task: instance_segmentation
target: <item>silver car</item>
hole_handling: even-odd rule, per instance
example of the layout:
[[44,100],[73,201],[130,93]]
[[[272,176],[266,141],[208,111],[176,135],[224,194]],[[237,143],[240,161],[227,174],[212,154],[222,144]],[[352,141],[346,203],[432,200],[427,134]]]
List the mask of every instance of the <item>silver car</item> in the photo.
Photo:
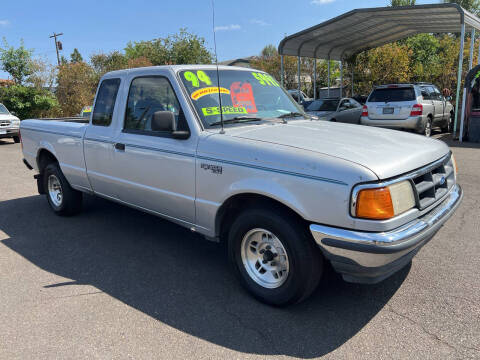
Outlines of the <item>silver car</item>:
[[324,98],[326,99],[315,100],[306,108],[306,112],[310,115],[316,116],[322,120],[347,123],[359,124],[362,111],[362,105],[352,98]]
[[372,92],[363,108],[361,119],[361,124],[365,125],[401,129],[406,129],[415,131],[428,137],[431,136],[433,127],[437,126],[441,128],[442,132],[451,132],[454,116],[454,109],[452,105],[449,101],[450,97],[445,98],[435,85],[427,83],[418,83],[416,84],[397,84],[383,85],[375,88]]

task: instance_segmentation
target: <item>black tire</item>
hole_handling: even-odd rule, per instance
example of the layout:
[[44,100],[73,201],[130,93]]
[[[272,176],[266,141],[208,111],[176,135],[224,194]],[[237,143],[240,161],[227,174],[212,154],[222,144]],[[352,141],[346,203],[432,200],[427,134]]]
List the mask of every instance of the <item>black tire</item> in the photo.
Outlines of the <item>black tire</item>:
[[330,120],[330,122],[337,122],[337,120],[333,118],[333,119]]
[[[238,216],[230,228],[228,239],[228,256],[233,269],[241,284],[259,301],[276,306],[284,306],[300,302],[308,297],[316,288],[323,272],[323,258],[320,251],[307,231],[306,225],[295,219],[289,213],[274,207],[270,210],[261,208],[245,211]],[[245,236],[254,229],[264,229],[275,235],[281,242],[288,256],[289,270],[283,283],[275,288],[268,288],[261,285],[250,276],[242,260],[242,241]]]
[[442,133],[447,133],[451,132],[453,128],[454,118],[454,114],[451,113],[449,117],[445,126],[441,128]]
[[[70,216],[79,213],[82,208],[82,193],[72,188],[64,176],[58,164],[59,163],[50,163],[45,168],[43,172],[43,184],[46,196],[49,204],[54,213],[61,216]],[[60,199],[54,200],[52,195],[49,190],[49,180],[51,176],[53,179],[57,179],[61,195]]]
[[19,136],[15,136],[13,137],[14,143],[20,143],[20,139]]

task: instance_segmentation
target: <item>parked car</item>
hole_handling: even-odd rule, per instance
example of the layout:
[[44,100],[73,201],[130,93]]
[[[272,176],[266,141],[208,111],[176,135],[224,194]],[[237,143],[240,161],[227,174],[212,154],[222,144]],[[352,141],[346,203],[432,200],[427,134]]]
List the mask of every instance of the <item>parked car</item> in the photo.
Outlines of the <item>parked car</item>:
[[90,117],[92,112],[93,106],[87,106],[83,107],[79,115],[81,117],[87,118]]
[[20,123],[20,119],[13,114],[9,112],[7,108],[2,104],[0,102],[0,138],[12,138],[16,144],[20,142],[19,133]]
[[293,90],[295,89],[291,90],[288,90],[288,92],[298,104],[302,105],[305,108],[311,104],[311,103],[314,99],[307,96],[304,92],[297,90]]
[[[382,281],[407,264],[453,213],[463,197],[462,189],[456,182],[456,167],[452,154],[444,142],[389,130],[314,120],[301,109],[270,75],[256,70],[234,67],[205,65],[176,65],[133,69],[110,72],[102,77],[96,95],[93,113],[88,124],[66,121],[23,120],[21,126],[24,160],[27,167],[35,169],[39,194],[45,194],[51,210],[58,215],[72,215],[81,211],[82,193],[94,194],[170,220],[215,241],[226,242],[232,269],[244,287],[258,299],[270,304],[283,305],[299,302],[309,296],[317,285],[327,262],[348,281],[370,283]],[[219,95],[223,100],[219,109]]]
[[362,114],[362,105],[352,98],[327,98],[313,101],[306,109],[307,113],[318,117],[322,120],[358,124],[360,123],[360,118]]
[[454,114],[453,105],[449,102],[452,98],[443,96],[435,85],[427,83],[419,83],[415,84],[394,84],[379,86],[372,91],[363,109],[361,120],[361,124],[366,125],[400,129],[406,129],[415,131],[428,137],[432,135],[432,128],[436,126],[440,127],[442,132],[450,132],[453,126]]

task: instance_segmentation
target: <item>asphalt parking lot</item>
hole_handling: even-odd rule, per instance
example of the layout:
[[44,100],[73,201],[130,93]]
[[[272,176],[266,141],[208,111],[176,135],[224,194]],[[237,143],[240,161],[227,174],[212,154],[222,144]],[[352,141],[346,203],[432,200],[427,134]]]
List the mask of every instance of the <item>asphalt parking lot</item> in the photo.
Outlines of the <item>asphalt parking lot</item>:
[[257,358],[313,358],[317,357],[363,359],[383,358],[404,359],[480,358],[480,145],[451,143],[459,168],[458,182],[464,187],[465,199],[455,215],[419,253],[408,267],[382,283],[368,286],[348,284],[331,275],[326,278],[312,297],[304,303],[284,309],[268,307],[253,300],[239,285],[229,270],[222,246],[202,239],[186,230],[161,219],[100,199],[87,196],[83,213],[73,218],[58,218],[49,209],[45,198],[37,194],[32,171],[28,171],[22,163],[20,145],[8,140],[0,140],[0,359],[103,358],[168,359]]

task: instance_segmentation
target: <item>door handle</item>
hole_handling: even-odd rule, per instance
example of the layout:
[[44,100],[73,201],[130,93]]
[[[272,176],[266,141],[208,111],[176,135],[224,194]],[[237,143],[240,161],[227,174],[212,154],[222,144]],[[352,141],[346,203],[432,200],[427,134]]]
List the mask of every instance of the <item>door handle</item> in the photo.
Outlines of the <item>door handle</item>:
[[115,143],[114,145],[115,149],[121,151],[125,151],[125,144],[121,143]]

